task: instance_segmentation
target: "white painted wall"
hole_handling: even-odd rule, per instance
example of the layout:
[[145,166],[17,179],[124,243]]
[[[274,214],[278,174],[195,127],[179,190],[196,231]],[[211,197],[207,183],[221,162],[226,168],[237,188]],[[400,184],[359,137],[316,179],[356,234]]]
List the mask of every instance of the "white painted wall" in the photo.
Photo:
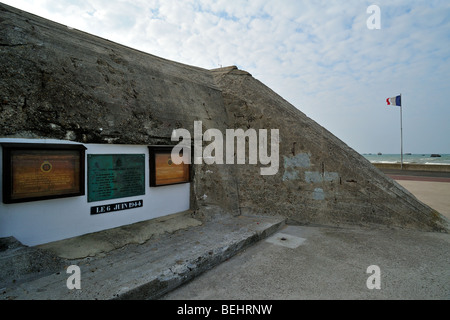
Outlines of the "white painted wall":
[[[10,204],[4,204],[2,197],[2,184],[0,180],[0,237],[13,236],[24,244],[31,246],[63,239],[159,217],[189,209],[190,183],[150,188],[149,184],[149,154],[147,146],[135,145],[83,144],[86,148],[85,195],[81,196]],[[88,187],[87,170],[87,154],[146,154],[145,167],[145,195],[94,202],[87,202]],[[143,199],[143,207],[94,215],[90,215],[90,207]],[[0,142],[29,143],[72,143],[72,142],[48,139],[12,139],[0,138]],[[0,147],[0,171],[3,176],[2,151]]]

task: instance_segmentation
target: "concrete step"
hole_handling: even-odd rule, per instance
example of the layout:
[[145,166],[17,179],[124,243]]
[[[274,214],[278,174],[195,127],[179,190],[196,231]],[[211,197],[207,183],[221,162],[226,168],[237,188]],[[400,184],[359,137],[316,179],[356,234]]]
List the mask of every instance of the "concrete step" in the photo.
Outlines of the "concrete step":
[[[111,299],[156,299],[224,261],[256,242],[267,237],[285,225],[285,219],[278,217],[252,216],[237,216],[217,219],[195,226],[169,233],[165,233],[152,238],[142,244],[128,244],[122,247],[96,256],[79,259],[66,260],[67,266],[60,271],[35,279],[0,289],[0,299],[49,299],[53,300],[78,299],[89,300],[98,299],[102,300]],[[80,269],[80,279],[81,289],[67,289],[67,279],[73,275],[65,271],[69,265],[77,265]]]

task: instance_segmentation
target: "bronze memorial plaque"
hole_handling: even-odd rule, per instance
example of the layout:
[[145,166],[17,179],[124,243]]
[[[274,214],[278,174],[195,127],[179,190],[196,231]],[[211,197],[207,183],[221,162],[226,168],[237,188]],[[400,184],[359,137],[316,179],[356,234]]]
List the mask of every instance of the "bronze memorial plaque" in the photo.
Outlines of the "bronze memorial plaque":
[[150,185],[153,187],[173,184],[186,183],[190,181],[190,165],[183,163],[177,165],[172,161],[171,156],[171,147],[150,147]]
[[3,202],[9,203],[48,199],[73,196],[84,195],[84,146],[76,145],[70,145],[22,144],[2,144],[3,148],[3,163],[4,169],[3,184]]
[[143,195],[145,194],[145,154],[88,154],[88,202]]

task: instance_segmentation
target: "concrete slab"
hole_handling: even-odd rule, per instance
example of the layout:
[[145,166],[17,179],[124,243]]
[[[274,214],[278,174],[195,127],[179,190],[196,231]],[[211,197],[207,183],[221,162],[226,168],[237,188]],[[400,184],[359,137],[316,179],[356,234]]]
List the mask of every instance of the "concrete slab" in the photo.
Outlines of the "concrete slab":
[[276,245],[279,245],[293,249],[294,249],[303,244],[303,243],[307,239],[291,234],[293,233],[295,234],[300,232],[300,231],[299,227],[293,226],[288,226],[282,231],[284,232],[279,232],[267,238],[265,241]]
[[130,244],[142,244],[150,239],[166,233],[171,233],[179,230],[201,225],[202,222],[191,217],[191,211],[186,211],[178,213],[157,218],[106,230],[99,232],[91,233],[80,236],[48,243],[36,247],[50,252],[61,258],[70,259],[81,259],[87,257],[92,257],[98,255],[102,255]]
[[[417,299],[450,300],[450,237],[449,233],[423,232],[403,229],[354,227],[350,228],[319,226],[287,226],[274,235],[285,234],[307,239],[294,249],[264,241],[261,241],[161,298],[165,300],[292,300],[315,299],[325,300],[372,299]],[[370,266],[379,266],[380,289],[372,289],[366,284],[375,273],[371,271]]]
[[[110,299],[155,299],[222,262],[258,241],[263,239],[275,232],[284,225],[285,218],[256,216],[240,216],[236,217],[225,217],[168,233],[166,232],[153,237],[141,244],[131,243],[118,248],[80,259],[65,259],[65,267],[49,275],[18,283],[11,279],[4,288],[0,288],[0,299],[49,299],[53,300],[74,299],[92,300],[97,299],[103,300]],[[80,289],[68,289],[67,284],[73,273],[67,273],[66,268],[71,265],[80,267]],[[64,250],[53,244],[52,251],[64,254]],[[59,246],[64,246],[64,242],[59,242]]]
[[54,273],[57,270],[61,270],[64,266],[64,260],[44,250],[40,250],[35,248],[26,246],[22,244],[13,237],[7,237],[5,238],[0,238],[0,291],[9,284],[17,284],[21,282],[28,281],[47,275]]

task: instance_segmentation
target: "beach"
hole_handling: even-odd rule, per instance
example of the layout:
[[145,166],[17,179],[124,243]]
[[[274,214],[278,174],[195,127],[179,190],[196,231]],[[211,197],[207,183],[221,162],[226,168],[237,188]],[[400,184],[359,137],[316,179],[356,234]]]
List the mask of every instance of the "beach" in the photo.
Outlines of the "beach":
[[374,165],[409,191],[418,199],[443,215],[449,219],[450,219],[450,172],[431,171],[421,170],[411,170],[389,169],[384,168],[380,165],[374,164]]

